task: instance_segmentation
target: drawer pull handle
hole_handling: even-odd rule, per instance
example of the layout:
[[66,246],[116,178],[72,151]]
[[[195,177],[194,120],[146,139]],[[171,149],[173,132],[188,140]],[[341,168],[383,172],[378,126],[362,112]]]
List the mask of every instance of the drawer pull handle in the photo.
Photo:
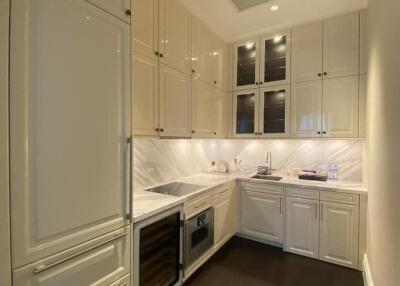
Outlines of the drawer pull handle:
[[115,236],[101,243],[84,250],[67,257],[53,263],[46,265],[41,265],[37,267],[33,270],[33,274],[36,275],[59,265],[75,258],[86,253],[104,245],[105,245],[113,241],[121,238],[126,236],[128,234],[125,232],[123,233],[118,233],[114,235]]

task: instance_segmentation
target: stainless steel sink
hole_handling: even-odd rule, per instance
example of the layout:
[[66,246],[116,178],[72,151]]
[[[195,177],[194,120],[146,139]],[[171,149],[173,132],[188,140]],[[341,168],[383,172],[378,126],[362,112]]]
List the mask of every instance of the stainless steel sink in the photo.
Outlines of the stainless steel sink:
[[145,190],[147,191],[162,194],[180,197],[189,194],[198,190],[204,188],[204,186],[180,182],[175,182],[160,186],[153,188]]
[[283,179],[283,177],[278,176],[266,175],[262,175],[258,174],[256,175],[251,177],[251,178],[256,179],[258,179],[270,181],[279,181]]

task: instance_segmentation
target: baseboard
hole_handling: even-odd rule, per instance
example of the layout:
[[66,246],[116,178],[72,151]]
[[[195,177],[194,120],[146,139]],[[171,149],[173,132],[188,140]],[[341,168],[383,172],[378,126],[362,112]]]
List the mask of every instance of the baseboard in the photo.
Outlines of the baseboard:
[[283,244],[281,243],[276,242],[267,240],[265,239],[259,238],[249,235],[242,233],[238,232],[240,233],[236,233],[235,236],[242,238],[243,238],[254,241],[266,244],[276,247],[281,248],[283,248]]
[[367,254],[364,254],[363,265],[363,271],[364,285],[367,286],[374,286],[374,283],[372,278],[372,274],[370,268],[368,259]]

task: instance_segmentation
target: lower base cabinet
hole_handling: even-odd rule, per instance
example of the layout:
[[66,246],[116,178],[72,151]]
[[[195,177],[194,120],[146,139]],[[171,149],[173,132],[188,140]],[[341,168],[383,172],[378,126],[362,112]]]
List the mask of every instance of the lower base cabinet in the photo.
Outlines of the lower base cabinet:
[[359,215],[359,208],[358,206],[326,202],[321,202],[320,245],[319,258],[324,261],[333,263],[352,268],[358,268]]
[[213,200],[214,214],[214,249],[217,250],[224,244],[225,244],[234,233],[235,232],[234,225],[234,215],[233,194],[231,188],[221,188],[223,189],[216,190],[214,194],[215,199]]

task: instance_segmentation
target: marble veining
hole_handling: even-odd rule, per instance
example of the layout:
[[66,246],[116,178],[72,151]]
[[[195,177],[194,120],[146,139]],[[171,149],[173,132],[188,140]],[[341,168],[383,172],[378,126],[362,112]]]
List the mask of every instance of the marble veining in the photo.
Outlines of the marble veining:
[[266,153],[272,151],[273,167],[277,173],[284,176],[292,168],[325,170],[330,163],[338,164],[339,170],[339,176],[340,180],[363,181],[363,154],[364,142],[360,140],[319,140],[315,139],[305,140],[208,140],[162,139],[135,139],[134,158],[134,189],[140,189],[189,176],[205,172],[211,165],[211,161],[220,159],[227,160],[240,159],[244,166],[252,167],[265,164]]

